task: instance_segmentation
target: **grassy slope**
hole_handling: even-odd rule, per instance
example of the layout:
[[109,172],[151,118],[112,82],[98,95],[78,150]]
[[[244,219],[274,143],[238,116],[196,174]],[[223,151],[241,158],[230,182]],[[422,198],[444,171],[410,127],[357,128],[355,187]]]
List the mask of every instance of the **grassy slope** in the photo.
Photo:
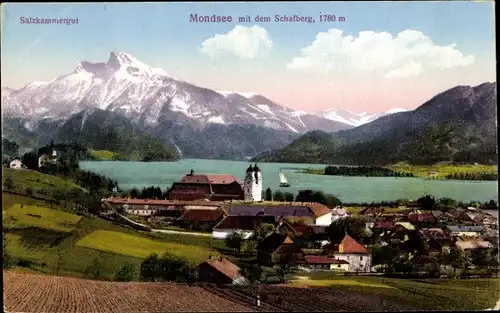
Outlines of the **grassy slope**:
[[369,277],[356,276],[352,277],[337,276],[330,274],[318,273],[313,275],[307,280],[293,280],[290,282],[292,286],[327,286],[336,289],[355,292],[370,295],[375,295],[383,299],[394,301],[399,303],[406,304],[421,310],[483,310],[489,308],[493,308],[498,300],[498,295],[500,292],[500,279],[496,278],[486,279],[451,280],[452,279],[427,279],[417,280],[376,277],[373,276]]
[[[385,167],[395,172],[411,173],[417,177],[426,178],[430,178],[429,172],[437,170],[438,174],[431,178],[438,179],[444,179],[446,175],[457,173],[468,173],[472,174],[485,173],[489,174],[493,173],[497,173],[497,166],[491,165],[459,165],[437,164],[433,166],[426,166],[410,165],[403,163],[392,165]],[[307,168],[302,171],[303,173],[324,175],[324,169]]]
[[14,169],[3,167],[3,183],[7,177],[11,177],[15,184],[15,189],[18,191],[23,192],[26,187],[29,187],[36,191],[37,189],[58,190],[62,190],[69,191],[74,188],[85,190],[78,185],[71,182],[52,175],[48,175],[35,171],[27,169]]
[[127,234],[121,232],[102,230],[97,230],[79,240],[76,244],[77,247],[84,247],[109,252],[141,258],[146,258],[152,253],[156,253],[159,255],[168,254],[178,258],[184,258],[196,265],[207,259],[213,253],[206,248],[176,243],[164,242],[135,235]]
[[387,167],[394,171],[404,172],[408,172],[413,174],[418,177],[429,178],[429,171],[437,171],[437,175],[432,178],[439,178],[443,179],[447,175],[455,173],[486,173],[490,174],[493,173],[497,173],[497,166],[491,165],[457,165],[441,164],[437,164],[433,166],[419,166],[404,164],[397,164]]
[[90,154],[95,160],[100,161],[110,161],[120,159],[125,160],[126,158],[127,157],[123,156],[116,152],[105,150],[99,150],[89,149]]
[[[58,262],[60,263],[59,275],[83,276],[86,267],[90,266],[94,260],[98,259],[105,277],[109,279],[113,278],[115,272],[123,265],[129,263],[135,266],[138,272],[141,263],[145,254],[130,253],[139,247],[135,245],[153,242],[157,245],[164,245],[165,250],[152,252],[161,252],[173,247],[176,249],[168,251],[176,256],[181,256],[195,262],[211,253],[217,254],[217,250],[222,244],[209,238],[177,235],[142,233],[93,216],[64,215],[66,220],[69,219],[75,221],[77,217],[81,218],[74,224],[73,230],[61,229],[60,218],[66,212],[51,215],[52,211],[45,202],[26,197],[4,194],[2,198],[3,202],[3,208],[9,216],[16,216],[22,223],[10,229],[6,236],[7,240],[7,251],[16,257],[28,262],[31,269],[46,273],[55,273]],[[90,240],[96,246],[90,247],[80,246],[76,243],[87,236],[97,232],[107,231],[112,232],[120,240],[106,242],[112,247],[104,249],[98,246],[98,242]],[[19,212],[20,204],[24,204],[23,213]],[[37,218],[26,214],[40,215],[44,218]],[[4,226],[8,226],[8,221],[4,219]],[[43,209],[37,206],[46,206]]]

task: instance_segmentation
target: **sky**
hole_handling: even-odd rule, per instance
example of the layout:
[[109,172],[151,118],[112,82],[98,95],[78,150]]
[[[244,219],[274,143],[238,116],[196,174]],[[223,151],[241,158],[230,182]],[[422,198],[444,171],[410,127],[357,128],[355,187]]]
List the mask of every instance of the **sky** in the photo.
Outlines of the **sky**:
[[[2,4],[2,63],[1,68],[2,86],[20,88],[32,81],[47,81],[72,72],[80,61],[106,62],[111,51],[125,52],[152,67],[158,67],[175,77],[206,88],[225,91],[256,92],[284,106],[310,112],[338,108],[359,112],[379,113],[392,108],[413,109],[440,92],[458,85],[475,85],[496,80],[494,2],[490,1],[401,2],[306,2],[236,3],[82,3],[50,4],[20,3]],[[27,24],[29,18],[71,19],[67,24]],[[194,16],[232,17],[232,22],[195,22]],[[274,16],[303,18],[304,22],[276,21]],[[256,20],[256,17],[270,17],[270,21]],[[248,17],[251,22],[239,21],[239,17]]]

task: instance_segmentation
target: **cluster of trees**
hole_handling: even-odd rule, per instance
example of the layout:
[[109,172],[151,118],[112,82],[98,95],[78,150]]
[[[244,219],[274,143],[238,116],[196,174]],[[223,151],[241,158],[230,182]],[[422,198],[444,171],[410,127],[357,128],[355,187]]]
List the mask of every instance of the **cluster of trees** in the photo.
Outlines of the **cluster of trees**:
[[180,283],[195,282],[198,280],[198,276],[197,269],[184,260],[173,258],[167,254],[165,254],[161,257],[156,254],[152,254],[141,263],[140,272],[140,277],[141,281],[161,282],[162,281],[172,281]]
[[265,201],[283,201],[310,202],[317,202],[325,205],[330,207],[334,207],[343,204],[338,198],[333,195],[329,194],[325,194],[324,192],[317,190],[309,190],[311,189],[300,190],[295,196],[291,193],[287,192],[283,194],[280,190],[274,192],[268,187],[264,192],[263,197]]
[[457,270],[461,270],[461,275],[471,274],[473,266],[477,270],[481,270],[491,274],[498,272],[498,261],[492,249],[485,249],[473,251],[465,251],[455,246],[450,247],[450,249],[437,254],[431,254],[429,263],[422,267],[417,267],[414,262],[416,258],[427,253],[427,251],[419,251],[413,254],[388,246],[377,246],[372,249],[372,263],[374,266],[379,265],[382,271],[389,274],[398,273],[411,274],[418,271],[422,271],[432,276],[436,276],[446,272],[446,268],[452,269],[453,276],[457,276]]
[[413,173],[400,172],[396,172],[389,169],[383,167],[369,166],[350,167],[344,166],[327,166],[324,171],[324,175],[343,176],[355,176],[378,177],[414,177]]
[[162,192],[161,188],[159,186],[153,187],[155,186],[149,186],[151,187],[143,188],[144,189],[140,190],[137,188],[132,188],[131,190],[123,191],[120,193],[122,197],[140,199],[162,199],[166,198],[166,192]]
[[2,138],[2,162],[7,165],[8,162],[12,161],[12,159],[19,157],[19,146],[16,142],[8,140],[9,139]]
[[496,173],[454,173],[445,176],[445,179],[450,180],[465,180],[484,181],[498,181],[498,174]]
[[226,247],[235,251],[239,252],[254,253],[259,245],[264,239],[275,231],[275,227],[273,224],[265,223],[259,223],[254,226],[254,231],[251,237],[245,240],[240,233],[235,232],[226,237],[225,242]]

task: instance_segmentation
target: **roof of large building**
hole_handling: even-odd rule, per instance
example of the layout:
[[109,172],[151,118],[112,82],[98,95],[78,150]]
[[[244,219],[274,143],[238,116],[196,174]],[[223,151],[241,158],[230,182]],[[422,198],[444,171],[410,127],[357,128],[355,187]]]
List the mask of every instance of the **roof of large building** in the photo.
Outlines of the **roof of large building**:
[[225,258],[221,257],[219,258],[215,258],[204,262],[201,264],[205,263],[219,272],[232,280],[235,280],[243,276],[240,271],[241,271],[239,267]]
[[276,218],[272,216],[227,216],[213,228],[215,229],[213,230],[222,229],[245,230],[254,230],[255,226],[259,223],[276,223]]
[[225,213],[221,210],[207,209],[208,210],[200,209],[191,209],[193,210],[188,210],[183,213],[178,219],[179,220],[185,221],[202,222],[214,222],[219,220],[224,214]]
[[181,178],[180,183],[188,183],[211,184],[230,184],[236,182],[242,185],[242,182],[238,179],[232,175],[226,174],[196,174],[192,175],[188,174]]
[[186,205],[207,206],[221,206],[225,203],[222,201],[210,201],[206,200],[192,201],[166,200],[146,199],[133,199],[114,197],[111,197],[100,200],[106,202],[113,204],[118,204],[141,205],[163,205],[167,206],[172,205]]
[[310,216],[319,217],[331,212],[327,207],[318,203],[285,202],[277,202],[267,203],[263,202],[255,205],[251,204],[233,205],[228,208],[229,215],[246,216],[257,216],[255,215],[274,216],[299,217],[305,217]]

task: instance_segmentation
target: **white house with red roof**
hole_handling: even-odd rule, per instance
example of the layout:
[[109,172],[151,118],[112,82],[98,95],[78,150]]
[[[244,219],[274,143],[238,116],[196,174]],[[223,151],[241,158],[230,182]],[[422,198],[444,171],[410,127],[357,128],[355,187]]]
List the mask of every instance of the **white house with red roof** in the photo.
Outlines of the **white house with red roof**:
[[335,258],[335,259],[348,261],[349,265],[348,270],[351,272],[371,272],[372,262],[371,252],[363,245],[359,243],[350,236],[347,233],[340,244],[333,249],[329,254]]

